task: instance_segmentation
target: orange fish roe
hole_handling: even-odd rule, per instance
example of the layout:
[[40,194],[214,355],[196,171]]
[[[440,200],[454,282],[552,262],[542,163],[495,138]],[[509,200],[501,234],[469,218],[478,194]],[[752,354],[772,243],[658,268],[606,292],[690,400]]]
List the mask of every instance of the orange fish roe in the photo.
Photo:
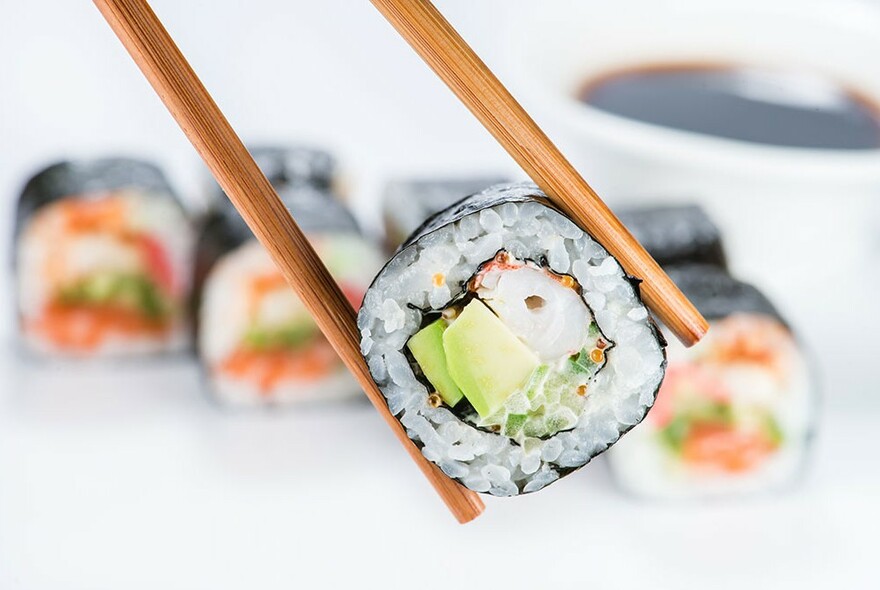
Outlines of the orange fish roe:
[[559,277],[558,281],[565,287],[570,288],[574,288],[576,283],[574,278],[569,275],[558,275]]
[[587,385],[583,384],[577,387],[576,392],[579,396],[585,396],[587,391]]
[[435,273],[432,278],[432,282],[434,286],[439,288],[445,284],[445,274],[441,273]]
[[593,362],[597,364],[601,363],[604,359],[604,353],[600,348],[596,348],[591,350],[590,354],[590,358]]

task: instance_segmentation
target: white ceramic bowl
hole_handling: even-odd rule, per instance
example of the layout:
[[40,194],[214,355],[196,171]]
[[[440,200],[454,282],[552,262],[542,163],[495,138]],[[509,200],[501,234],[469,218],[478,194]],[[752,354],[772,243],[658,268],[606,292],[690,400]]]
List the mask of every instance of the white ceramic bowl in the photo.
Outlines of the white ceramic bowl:
[[839,394],[863,395],[877,386],[853,382],[853,364],[877,362],[858,343],[871,341],[870,333],[880,330],[875,305],[880,279],[880,150],[851,151],[802,149],[754,144],[670,129],[616,116],[579,103],[575,93],[588,78],[620,67],[659,62],[712,62],[807,69],[836,79],[880,102],[880,5],[854,0],[545,0],[511,16],[504,76],[513,92],[611,206],[628,201],[688,201],[701,203],[721,226],[734,273],[759,284],[806,335]]
[[710,169],[715,172],[759,174],[773,180],[811,182],[876,182],[880,175],[880,150],[848,152],[765,146],[701,135],[638,122],[601,111],[578,102],[576,92],[589,77],[625,66],[652,63],[695,61],[750,64],[815,70],[880,100],[880,9],[869,3],[846,0],[739,0],[735,1],[678,0],[670,3],[659,0],[620,0],[612,1],[545,2],[522,14],[515,24],[516,33],[511,35],[516,86],[583,142],[634,155],[658,165]]

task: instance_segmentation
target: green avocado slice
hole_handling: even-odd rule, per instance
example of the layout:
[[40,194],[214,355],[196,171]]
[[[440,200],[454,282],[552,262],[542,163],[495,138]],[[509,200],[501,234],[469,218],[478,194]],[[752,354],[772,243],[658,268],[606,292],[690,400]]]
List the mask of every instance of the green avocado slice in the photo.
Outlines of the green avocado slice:
[[443,334],[447,327],[445,320],[439,319],[424,328],[412,336],[408,342],[407,346],[428,380],[435,388],[440,396],[447,405],[453,407],[462,399],[463,394],[448,372],[446,356],[443,345]]
[[449,373],[464,395],[482,418],[487,418],[502,408],[509,396],[522,387],[539,364],[537,356],[525,346],[489,308],[477,299],[473,299],[443,334],[443,342]]

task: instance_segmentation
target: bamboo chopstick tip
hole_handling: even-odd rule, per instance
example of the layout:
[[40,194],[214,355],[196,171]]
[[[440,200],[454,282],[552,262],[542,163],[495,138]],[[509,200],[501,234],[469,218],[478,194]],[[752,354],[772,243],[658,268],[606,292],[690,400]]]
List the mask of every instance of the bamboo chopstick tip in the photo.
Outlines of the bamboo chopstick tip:
[[709,323],[703,316],[698,314],[693,320],[684,333],[677,333],[677,335],[685,347],[689,348],[700,342],[707,333],[709,329]]
[[485,509],[485,505],[480,497],[475,495],[473,495],[468,497],[468,502],[465,510],[456,510],[455,516],[459,524],[466,524],[471,522],[481,516]]

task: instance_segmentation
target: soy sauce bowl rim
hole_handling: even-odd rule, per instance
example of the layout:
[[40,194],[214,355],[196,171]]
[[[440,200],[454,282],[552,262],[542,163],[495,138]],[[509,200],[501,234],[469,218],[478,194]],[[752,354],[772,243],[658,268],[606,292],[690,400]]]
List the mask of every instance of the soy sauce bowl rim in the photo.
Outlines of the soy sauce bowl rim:
[[[552,141],[557,131],[565,129],[568,142],[559,144],[564,148],[589,141],[593,149],[608,148],[650,161],[665,162],[685,168],[700,168],[739,176],[760,174],[762,178],[789,181],[793,178],[805,182],[880,185],[880,149],[830,149],[772,145],[721,137],[663,126],[616,115],[584,103],[577,97],[584,81],[597,73],[586,68],[576,83],[563,84],[548,78],[529,53],[544,48],[540,35],[528,34],[535,31],[534,14],[526,10],[509,22],[507,38],[510,42],[508,70],[512,90],[527,109],[546,117],[552,124],[547,130]],[[794,10],[824,24],[825,15],[833,14],[836,26],[863,30],[870,21],[880,26],[880,6],[854,0],[841,0],[828,4],[814,0],[739,0],[736,9],[772,14],[778,18],[780,9]],[[845,84],[880,105],[880,90],[870,91],[860,85]],[[552,51],[545,51],[542,62],[554,59]],[[602,53],[601,43],[591,50]],[[880,87],[880,70],[878,72],[875,86]],[[872,44],[879,47],[876,38],[872,38]],[[656,61],[665,61],[662,55],[656,57]],[[826,75],[835,78],[834,73],[826,71]],[[736,63],[736,57],[731,55],[731,62]],[[690,6],[701,4],[695,0]],[[616,5],[610,10],[621,10]]]
[[657,125],[613,114],[582,103],[573,96],[569,99],[559,101],[558,108],[570,114],[565,122],[577,124],[583,134],[595,136],[598,140],[622,149],[664,160],[686,159],[688,165],[701,164],[706,167],[720,167],[772,175],[789,176],[793,174],[808,178],[841,178],[850,181],[862,176],[868,181],[880,182],[880,149],[837,149],[811,148],[771,145],[715,136]]

